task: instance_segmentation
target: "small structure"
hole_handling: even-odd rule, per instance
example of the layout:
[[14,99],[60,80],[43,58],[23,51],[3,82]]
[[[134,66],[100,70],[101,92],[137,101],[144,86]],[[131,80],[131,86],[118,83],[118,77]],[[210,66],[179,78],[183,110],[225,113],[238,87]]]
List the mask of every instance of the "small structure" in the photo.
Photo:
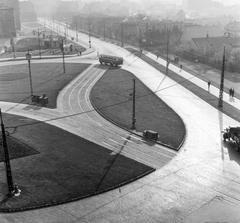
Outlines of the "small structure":
[[19,189],[17,184],[15,184],[13,194],[15,196],[19,196],[21,192],[21,190]]
[[150,130],[144,130],[142,137],[143,140],[148,140],[157,141],[158,139],[158,133],[154,131]]
[[48,96],[47,98],[46,94],[41,95],[43,96],[35,95],[33,95],[32,98],[32,102],[35,103],[39,104],[43,106],[47,104],[48,104],[49,100],[48,102]]

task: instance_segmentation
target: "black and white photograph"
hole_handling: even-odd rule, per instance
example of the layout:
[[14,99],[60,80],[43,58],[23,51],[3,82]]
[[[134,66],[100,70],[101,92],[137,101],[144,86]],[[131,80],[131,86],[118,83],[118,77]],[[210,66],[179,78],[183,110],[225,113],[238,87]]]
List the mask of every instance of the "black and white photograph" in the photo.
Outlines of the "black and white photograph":
[[0,223],[240,223],[240,0],[0,0],[0,219]]

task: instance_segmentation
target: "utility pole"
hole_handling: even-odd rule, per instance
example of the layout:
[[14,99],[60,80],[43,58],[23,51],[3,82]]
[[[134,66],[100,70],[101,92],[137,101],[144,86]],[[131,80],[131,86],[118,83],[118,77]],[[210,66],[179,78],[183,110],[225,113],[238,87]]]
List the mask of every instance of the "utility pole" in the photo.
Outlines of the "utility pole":
[[223,56],[222,67],[221,79],[220,83],[219,96],[218,104],[218,108],[222,108],[223,104],[223,98],[224,82],[224,78],[225,62],[225,45],[224,48]]
[[1,127],[2,133],[3,144],[4,152],[4,159],[6,171],[6,174],[8,186],[8,195],[11,196],[13,195],[14,189],[13,180],[11,170],[10,160],[9,155],[8,146],[6,137],[5,130],[2,117],[1,108],[0,110]]
[[65,74],[65,64],[64,51],[64,46],[63,42],[64,44],[63,39],[61,39],[60,48],[62,52],[63,64],[63,71]]
[[77,31],[78,28],[77,23],[77,19],[76,21],[76,41],[78,41],[78,29]]
[[91,38],[90,27],[90,23],[89,25],[89,48],[91,48]]
[[142,54],[142,39],[141,26],[140,27],[139,31],[140,33],[140,38],[139,42],[140,52],[140,58]]
[[39,57],[41,60],[41,51],[40,38],[39,27],[38,29],[38,38],[39,52]]
[[121,22],[121,27],[122,41],[122,47],[124,47],[123,34],[123,22]]
[[105,40],[105,33],[106,35],[105,30],[105,20],[104,23],[104,42]]
[[169,61],[169,30],[167,26],[167,52],[166,65],[166,75],[168,75],[168,71]]
[[133,79],[133,94],[132,95],[133,99],[133,103],[132,118],[132,124],[131,129],[134,130],[135,130],[135,125],[136,121],[135,114],[135,79]]
[[30,82],[31,96],[33,96],[33,89],[32,82],[31,67],[31,55],[32,57],[31,52],[30,54],[28,49],[28,53],[26,55],[26,59],[28,60],[29,72]]

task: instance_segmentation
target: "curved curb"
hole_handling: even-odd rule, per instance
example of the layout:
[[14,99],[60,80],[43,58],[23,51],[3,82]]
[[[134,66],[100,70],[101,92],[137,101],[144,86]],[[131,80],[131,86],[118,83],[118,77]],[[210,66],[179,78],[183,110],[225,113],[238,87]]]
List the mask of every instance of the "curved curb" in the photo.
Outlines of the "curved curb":
[[34,206],[26,208],[19,208],[5,209],[1,209],[0,207],[0,212],[5,213],[20,212],[37,209],[50,207],[52,206],[59,205],[76,201],[91,197],[97,195],[107,192],[111,190],[116,189],[122,186],[126,185],[143,177],[155,171],[157,169],[152,168],[152,169],[143,174],[124,182],[106,189],[95,192],[91,194],[86,195],[79,197],[74,198],[62,201],[57,202],[53,201],[53,202],[37,206]]
[[[43,56],[40,58],[37,56],[32,57],[31,60],[37,60],[52,59],[61,59],[62,57],[62,55],[58,55],[60,56]],[[92,47],[93,50],[90,51],[85,53],[82,53],[82,55],[75,54],[71,55],[68,55],[64,54],[65,59],[66,58],[70,58],[77,57],[82,58],[80,57],[86,55],[90,54],[95,51]],[[0,59],[0,62],[19,61],[26,60],[26,58],[24,57],[20,57],[18,58],[17,58],[13,59],[15,58]]]
[[[92,88],[90,92],[90,97],[89,97],[92,107],[93,105],[94,110],[98,112],[99,114],[100,115],[105,119],[115,125],[122,129],[139,137],[142,137],[142,135],[133,131],[130,130],[115,122],[111,119],[106,116],[102,113],[101,112],[94,104],[92,101],[91,96],[91,94]],[[170,145],[162,143],[163,142],[158,141],[154,142],[155,141],[150,141],[152,142],[169,148],[177,151],[179,150],[185,141],[186,135],[186,133],[183,141],[182,141],[178,147],[179,148],[176,148]]]

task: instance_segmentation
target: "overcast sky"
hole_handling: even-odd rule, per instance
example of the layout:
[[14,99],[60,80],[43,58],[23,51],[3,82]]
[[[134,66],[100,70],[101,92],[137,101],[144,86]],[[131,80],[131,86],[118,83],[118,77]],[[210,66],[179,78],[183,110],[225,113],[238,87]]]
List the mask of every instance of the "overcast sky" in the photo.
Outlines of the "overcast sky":
[[220,2],[225,5],[229,5],[240,4],[240,0],[214,0]]

